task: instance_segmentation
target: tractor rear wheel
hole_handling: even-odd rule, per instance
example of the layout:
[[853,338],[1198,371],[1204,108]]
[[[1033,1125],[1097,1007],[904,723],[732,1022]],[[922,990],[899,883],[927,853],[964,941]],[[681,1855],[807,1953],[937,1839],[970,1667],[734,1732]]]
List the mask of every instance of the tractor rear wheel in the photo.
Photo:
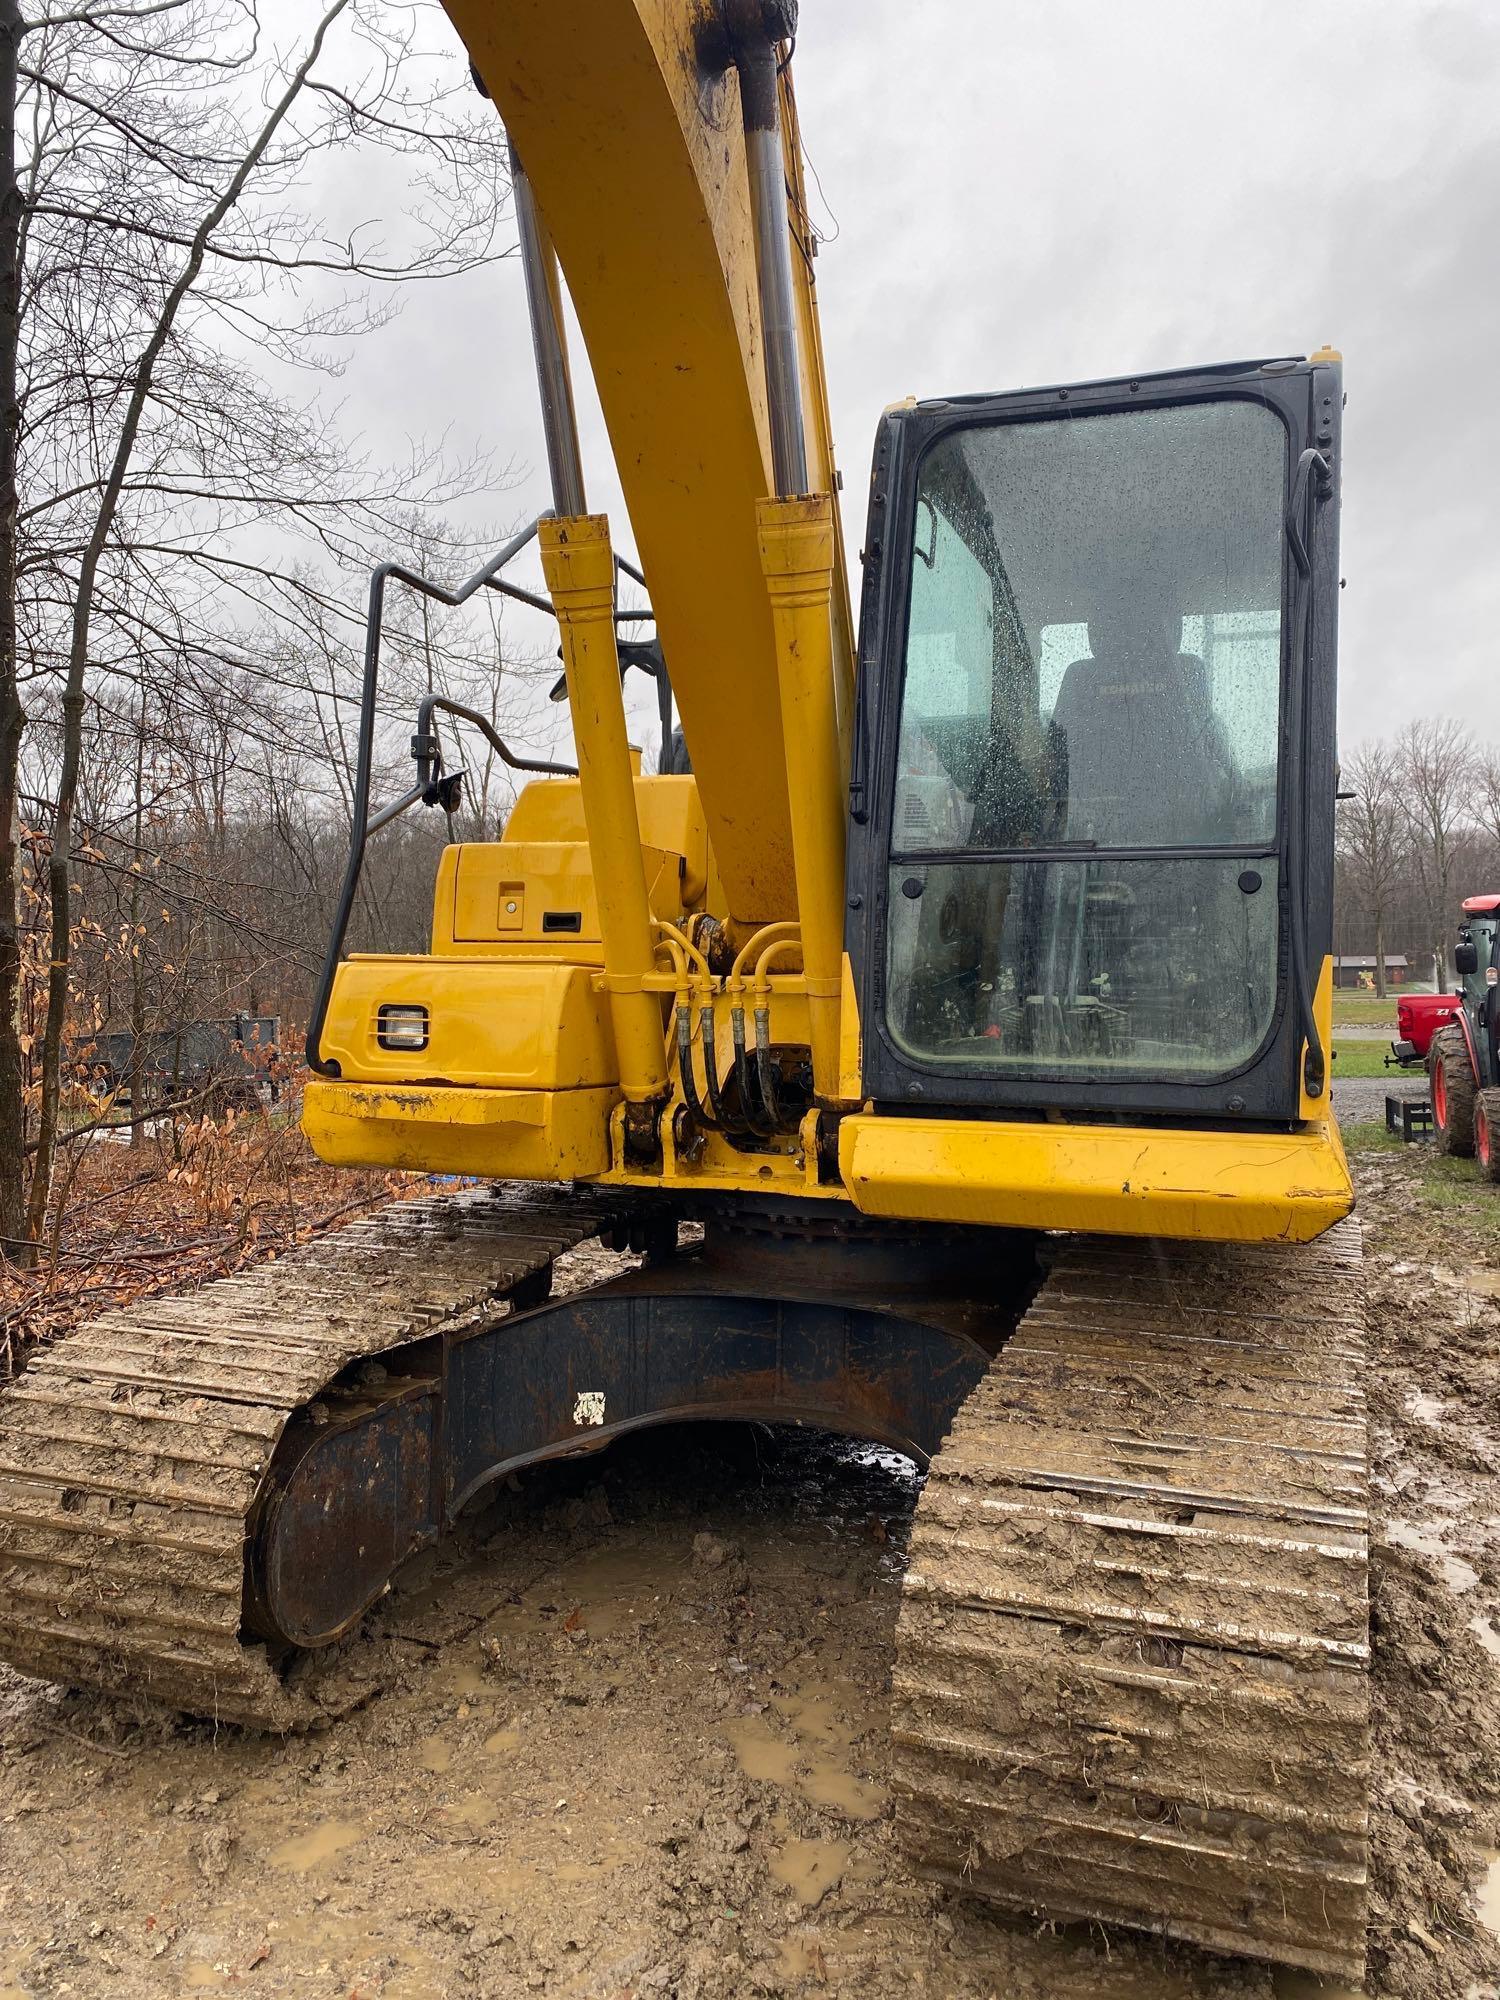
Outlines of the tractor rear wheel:
[[1491,1182],[1500,1182],[1500,1087],[1480,1090],[1477,1096],[1474,1125],[1475,1156],[1483,1176]]
[[1434,1035],[1429,1053],[1428,1068],[1435,1139],[1438,1151],[1458,1158],[1474,1155],[1477,1084],[1462,1027],[1450,1026],[1441,1029]]

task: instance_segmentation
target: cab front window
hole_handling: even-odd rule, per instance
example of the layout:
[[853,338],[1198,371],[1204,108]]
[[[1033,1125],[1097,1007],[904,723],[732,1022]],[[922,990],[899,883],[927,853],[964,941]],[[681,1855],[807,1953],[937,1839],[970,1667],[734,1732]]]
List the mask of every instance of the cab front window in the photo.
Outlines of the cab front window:
[[946,434],[920,466],[891,838],[886,1023],[899,1049],[915,1061],[994,1074],[1222,1075],[1251,1058],[1270,1030],[1277,996],[1277,811],[1286,432],[1275,414],[1247,400],[1227,400],[1112,414],[979,426]]

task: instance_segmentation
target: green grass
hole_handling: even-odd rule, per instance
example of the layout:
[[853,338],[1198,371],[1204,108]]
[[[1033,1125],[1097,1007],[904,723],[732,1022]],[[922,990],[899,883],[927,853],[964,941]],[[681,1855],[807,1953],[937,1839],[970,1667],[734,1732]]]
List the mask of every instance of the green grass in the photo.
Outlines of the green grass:
[[1399,1137],[1388,1132],[1382,1121],[1362,1121],[1340,1125],[1340,1132],[1346,1151],[1351,1154],[1392,1152],[1399,1153],[1407,1149]]
[[1391,1077],[1396,1078],[1421,1074],[1387,1067],[1383,1059],[1389,1052],[1388,1045],[1382,1041],[1339,1039],[1336,1035],[1334,1044],[1335,1058],[1333,1073],[1334,1079]]
[[1394,1036],[1396,1024],[1396,1000],[1394,994],[1382,1000],[1369,993],[1336,991],[1332,998],[1333,1019],[1336,1030],[1339,1026],[1388,1026]]
[[[1423,1224],[1441,1231],[1442,1261],[1460,1264],[1471,1258],[1494,1260],[1500,1252],[1500,1188],[1482,1178],[1474,1163],[1436,1155],[1423,1148],[1415,1175],[1417,1190],[1409,1225],[1413,1237],[1421,1233]],[[1401,1223],[1392,1231],[1399,1241]]]
[[1360,1158],[1378,1157],[1385,1166],[1396,1165],[1410,1193],[1396,1197],[1390,1186],[1371,1217],[1378,1246],[1405,1256],[1454,1264],[1500,1262],[1500,1188],[1483,1177],[1474,1161],[1438,1154],[1430,1141],[1406,1145],[1377,1121],[1344,1125],[1342,1135],[1359,1186]]

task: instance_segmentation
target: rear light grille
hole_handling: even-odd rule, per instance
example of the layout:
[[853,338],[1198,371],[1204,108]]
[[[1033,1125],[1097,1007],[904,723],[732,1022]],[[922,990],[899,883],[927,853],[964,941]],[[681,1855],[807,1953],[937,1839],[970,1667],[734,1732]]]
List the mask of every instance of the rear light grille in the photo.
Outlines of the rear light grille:
[[377,1010],[376,1039],[381,1048],[393,1051],[418,1052],[427,1049],[429,1037],[429,1016],[426,1006],[395,1003],[382,1003]]

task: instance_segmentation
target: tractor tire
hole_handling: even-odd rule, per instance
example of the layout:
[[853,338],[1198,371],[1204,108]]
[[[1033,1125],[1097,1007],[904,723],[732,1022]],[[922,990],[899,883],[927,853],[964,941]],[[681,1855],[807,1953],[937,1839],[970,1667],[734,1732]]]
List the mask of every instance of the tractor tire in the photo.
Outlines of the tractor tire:
[[1500,1183],[1500,1088],[1487,1088],[1478,1092],[1475,1109],[1474,1126],[1475,1157],[1483,1177],[1493,1183]]
[[1475,1148],[1475,1111],[1478,1089],[1464,1033],[1461,1027],[1447,1026],[1435,1033],[1429,1053],[1428,1068],[1436,1150],[1454,1157],[1472,1158]]

